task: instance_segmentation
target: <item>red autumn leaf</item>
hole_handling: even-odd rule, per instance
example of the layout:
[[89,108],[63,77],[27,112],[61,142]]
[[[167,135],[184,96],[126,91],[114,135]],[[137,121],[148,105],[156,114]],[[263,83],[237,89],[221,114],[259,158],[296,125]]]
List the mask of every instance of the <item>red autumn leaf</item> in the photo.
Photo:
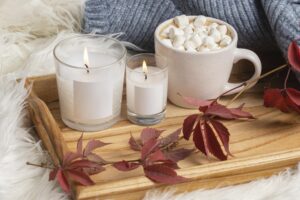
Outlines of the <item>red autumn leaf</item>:
[[98,168],[98,167],[102,165],[100,164],[98,164],[98,163],[87,160],[77,160],[71,163],[67,166],[66,165],[66,169],[76,169],[80,168],[78,169],[89,168]]
[[[187,127],[188,130],[189,128],[189,137],[192,133],[193,135],[193,141],[195,145],[195,147],[201,151],[204,155],[208,155],[208,153],[209,153],[221,160],[226,160],[228,155],[231,155],[229,149],[229,133],[226,127],[212,117],[216,115],[210,115],[206,116],[205,113],[203,116],[199,116],[195,121],[197,121],[194,129]],[[226,151],[226,155],[225,155],[221,146],[224,146],[224,150]],[[214,128],[213,130],[209,123],[210,122]],[[221,144],[217,138],[218,137],[219,137],[221,142]],[[193,127],[195,122],[191,123]],[[238,108],[236,109],[240,109],[242,108]],[[188,118],[191,117],[190,115]]]
[[99,141],[101,140],[96,140],[92,139],[94,140],[89,141],[84,150],[84,155],[86,156],[92,152],[92,151],[96,149],[104,146],[109,144],[110,143],[106,143]]
[[77,152],[78,154],[82,154],[82,148],[83,150],[82,144],[83,134],[81,134],[81,135],[77,142]]
[[178,129],[172,133],[165,137],[160,139],[160,146],[167,146],[177,141],[178,141],[180,133],[181,133],[181,129],[182,128]]
[[211,101],[204,100],[198,99],[197,99],[190,97],[183,97],[183,100],[188,104],[192,106],[199,107],[204,107],[208,106],[213,102]]
[[242,118],[253,119],[255,118],[249,113],[242,110],[243,106],[243,105],[237,108],[227,108],[227,107],[217,103],[215,103],[206,108],[205,112],[204,110],[203,112],[205,116],[214,116],[218,117],[222,119],[229,119],[229,120]]
[[77,153],[69,152],[65,154],[63,161],[63,166],[67,165],[73,161],[77,159],[82,157],[82,155],[76,152]]
[[175,170],[163,164],[154,164],[156,165],[152,165],[144,167],[144,171],[146,176],[150,179],[155,182],[169,184],[173,184],[180,183],[186,180],[184,177],[180,176],[178,176]]
[[212,129],[209,125],[205,119],[200,125],[201,128],[200,129],[205,138],[204,140],[205,146],[207,149],[206,153],[207,152],[209,152],[219,159],[222,160],[227,160],[227,156],[224,153]]
[[200,122],[199,121],[196,125],[195,129],[194,130],[193,137],[193,141],[197,149],[199,149],[203,154],[207,155],[207,150],[204,143],[204,139],[202,134],[200,126]]
[[294,41],[290,43],[288,50],[288,60],[292,68],[293,69],[299,72],[300,72],[300,50],[299,46],[298,46],[296,41]]
[[186,140],[189,140],[191,134],[192,134],[194,126],[199,115],[197,114],[193,114],[195,115],[191,115],[186,118],[185,119],[183,125],[183,130],[182,128],[184,137]]
[[182,148],[178,149],[170,151],[164,152],[165,157],[170,160],[174,162],[178,162],[178,161],[182,160],[191,155],[194,150],[195,149],[189,149]]
[[89,175],[92,175],[97,174],[106,170],[105,169],[103,166],[99,165],[98,164],[97,168],[83,168],[82,171]]
[[140,151],[141,149],[142,148],[140,143],[131,135],[130,139],[129,140],[129,144],[131,149],[135,151]]
[[101,164],[103,164],[107,163],[102,157],[94,153],[90,153],[87,157],[88,160],[94,162]]
[[234,115],[233,115],[229,109],[222,105],[218,104],[214,104],[210,106],[209,106],[204,113],[204,115],[212,116],[216,116],[221,118],[224,119],[235,119]]
[[69,193],[70,193],[70,186],[66,177],[64,173],[60,168],[57,173],[57,180],[59,184],[63,190],[64,192]]
[[293,88],[287,88],[286,91],[286,93],[288,97],[293,103],[295,105],[298,107],[300,107],[300,91],[297,90]]
[[49,181],[50,181],[54,180],[57,174],[58,170],[58,168],[54,168],[56,169],[52,169],[49,174]]
[[173,169],[180,169],[180,168],[177,163],[171,160],[165,160],[165,162],[164,160],[162,164],[165,166],[169,167]]
[[158,130],[153,128],[144,128],[141,133],[140,139],[141,139],[142,144],[144,144],[148,141],[152,139],[157,139],[163,131]]
[[75,182],[85,186],[94,185],[95,183],[90,179],[89,175],[88,175],[81,171],[74,170],[70,169],[72,170],[67,170],[67,173],[71,180],[73,180]]
[[274,107],[282,111],[282,112],[286,112],[286,113],[294,111],[300,113],[300,109],[299,104],[300,95],[299,91],[296,90],[292,88],[289,88],[285,89],[266,89],[264,92],[264,106],[269,107]]
[[163,153],[159,148],[158,150],[157,150],[151,154],[147,157],[147,163],[152,163],[154,162],[167,160],[167,159]]
[[133,162],[128,162],[124,160],[123,161],[117,162],[113,164],[113,168],[114,167],[120,171],[130,171],[135,169],[139,167],[140,165],[139,163]]
[[143,146],[141,150],[141,159],[143,160],[151,153],[157,150],[159,146],[159,141],[158,143],[157,139],[153,138],[149,140],[143,145]]
[[243,111],[242,109],[243,109],[244,104],[243,104],[237,108],[229,108],[230,112],[237,118],[244,118],[251,119],[255,119],[251,113]]
[[230,135],[228,129],[221,123],[216,120],[211,119],[210,122],[215,130],[219,137],[220,138],[225,150],[227,153],[227,154],[232,156],[231,152],[230,154],[229,145],[229,139]]

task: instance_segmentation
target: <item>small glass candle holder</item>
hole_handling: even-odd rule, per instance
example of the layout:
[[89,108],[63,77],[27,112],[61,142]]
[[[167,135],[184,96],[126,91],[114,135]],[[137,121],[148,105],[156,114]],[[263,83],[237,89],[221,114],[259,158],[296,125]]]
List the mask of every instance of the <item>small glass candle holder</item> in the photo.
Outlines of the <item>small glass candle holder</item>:
[[78,35],[64,40],[57,44],[54,50],[54,54],[56,66],[56,74],[59,98],[61,116],[64,123],[71,128],[82,131],[96,131],[106,129],[116,123],[120,118],[122,94],[126,61],[126,48],[120,42],[115,39],[104,36]]
[[126,71],[126,85],[127,107],[127,113],[128,119],[132,122],[136,124],[143,125],[151,125],[159,123],[164,117],[167,103],[167,96],[168,74],[165,58],[152,54],[148,54],[140,54],[130,57],[127,62]]

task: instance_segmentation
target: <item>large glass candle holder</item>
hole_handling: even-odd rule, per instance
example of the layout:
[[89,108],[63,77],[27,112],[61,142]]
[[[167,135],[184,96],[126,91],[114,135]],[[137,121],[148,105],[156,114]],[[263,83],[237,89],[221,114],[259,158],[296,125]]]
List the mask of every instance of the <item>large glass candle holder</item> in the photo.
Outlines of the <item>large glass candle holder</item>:
[[134,123],[141,125],[151,125],[159,123],[163,119],[165,115],[165,111],[167,102],[167,92],[168,76],[166,62],[164,58],[153,54],[138,54],[128,59],[126,69],[126,85],[127,107],[127,113],[128,119]]
[[93,131],[102,130],[111,126],[120,119],[121,104],[126,58],[126,49],[118,40],[103,36],[80,35],[63,40],[54,48],[54,55],[56,62],[56,74],[59,97],[61,116],[64,123],[71,128],[82,131]]

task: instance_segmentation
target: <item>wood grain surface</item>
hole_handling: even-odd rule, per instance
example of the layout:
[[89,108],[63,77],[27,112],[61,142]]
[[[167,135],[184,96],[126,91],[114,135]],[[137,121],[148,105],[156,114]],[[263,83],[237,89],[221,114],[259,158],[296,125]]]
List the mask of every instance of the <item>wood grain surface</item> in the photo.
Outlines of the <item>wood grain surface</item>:
[[[91,177],[97,185],[86,187],[74,185],[73,192],[77,199],[141,199],[147,190],[157,188],[164,189],[168,187],[176,188],[180,192],[189,191],[201,188],[209,188],[222,187],[246,182],[274,174],[288,167],[294,166],[300,159],[300,117],[294,114],[285,114],[273,109],[262,107],[262,93],[259,85],[245,94],[236,102],[232,106],[238,105],[246,101],[246,110],[252,113],[257,119],[253,120],[228,121],[224,122],[231,133],[230,148],[234,156],[227,161],[221,162],[211,157],[207,158],[200,154],[195,154],[183,161],[179,162],[180,168],[177,173],[190,179],[187,182],[171,186],[153,183],[143,176],[142,169],[137,169],[130,172],[120,172],[108,166],[106,171]],[[65,126],[60,117],[56,83],[54,75],[29,79],[27,85],[32,85],[32,91],[28,99],[29,109],[38,134],[56,164],[60,161],[64,153],[75,150],[77,141],[81,133]],[[143,127],[132,124],[126,120],[125,99],[123,105],[123,119],[111,128],[104,131],[94,132],[85,132],[83,137],[85,145],[90,139],[100,139],[101,141],[113,143],[96,151],[96,153],[111,161],[126,159],[138,158],[139,154],[129,149],[128,144],[130,133],[134,136],[138,137]],[[196,110],[182,109],[168,102],[166,119],[154,127],[166,130],[165,135],[180,127],[184,119],[187,115],[198,112]],[[182,141],[178,146],[193,147],[192,141]],[[230,97],[221,100],[226,102]]]

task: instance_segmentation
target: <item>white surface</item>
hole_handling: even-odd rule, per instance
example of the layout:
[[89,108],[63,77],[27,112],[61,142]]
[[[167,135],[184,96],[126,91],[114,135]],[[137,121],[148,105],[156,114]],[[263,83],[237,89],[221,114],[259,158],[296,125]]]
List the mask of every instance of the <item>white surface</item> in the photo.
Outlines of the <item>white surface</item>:
[[100,82],[86,82],[74,81],[73,83],[74,89],[73,87],[74,95],[74,107],[73,105],[74,112],[74,116],[81,121],[95,120],[96,119],[110,117],[113,113],[113,83],[104,81]]

